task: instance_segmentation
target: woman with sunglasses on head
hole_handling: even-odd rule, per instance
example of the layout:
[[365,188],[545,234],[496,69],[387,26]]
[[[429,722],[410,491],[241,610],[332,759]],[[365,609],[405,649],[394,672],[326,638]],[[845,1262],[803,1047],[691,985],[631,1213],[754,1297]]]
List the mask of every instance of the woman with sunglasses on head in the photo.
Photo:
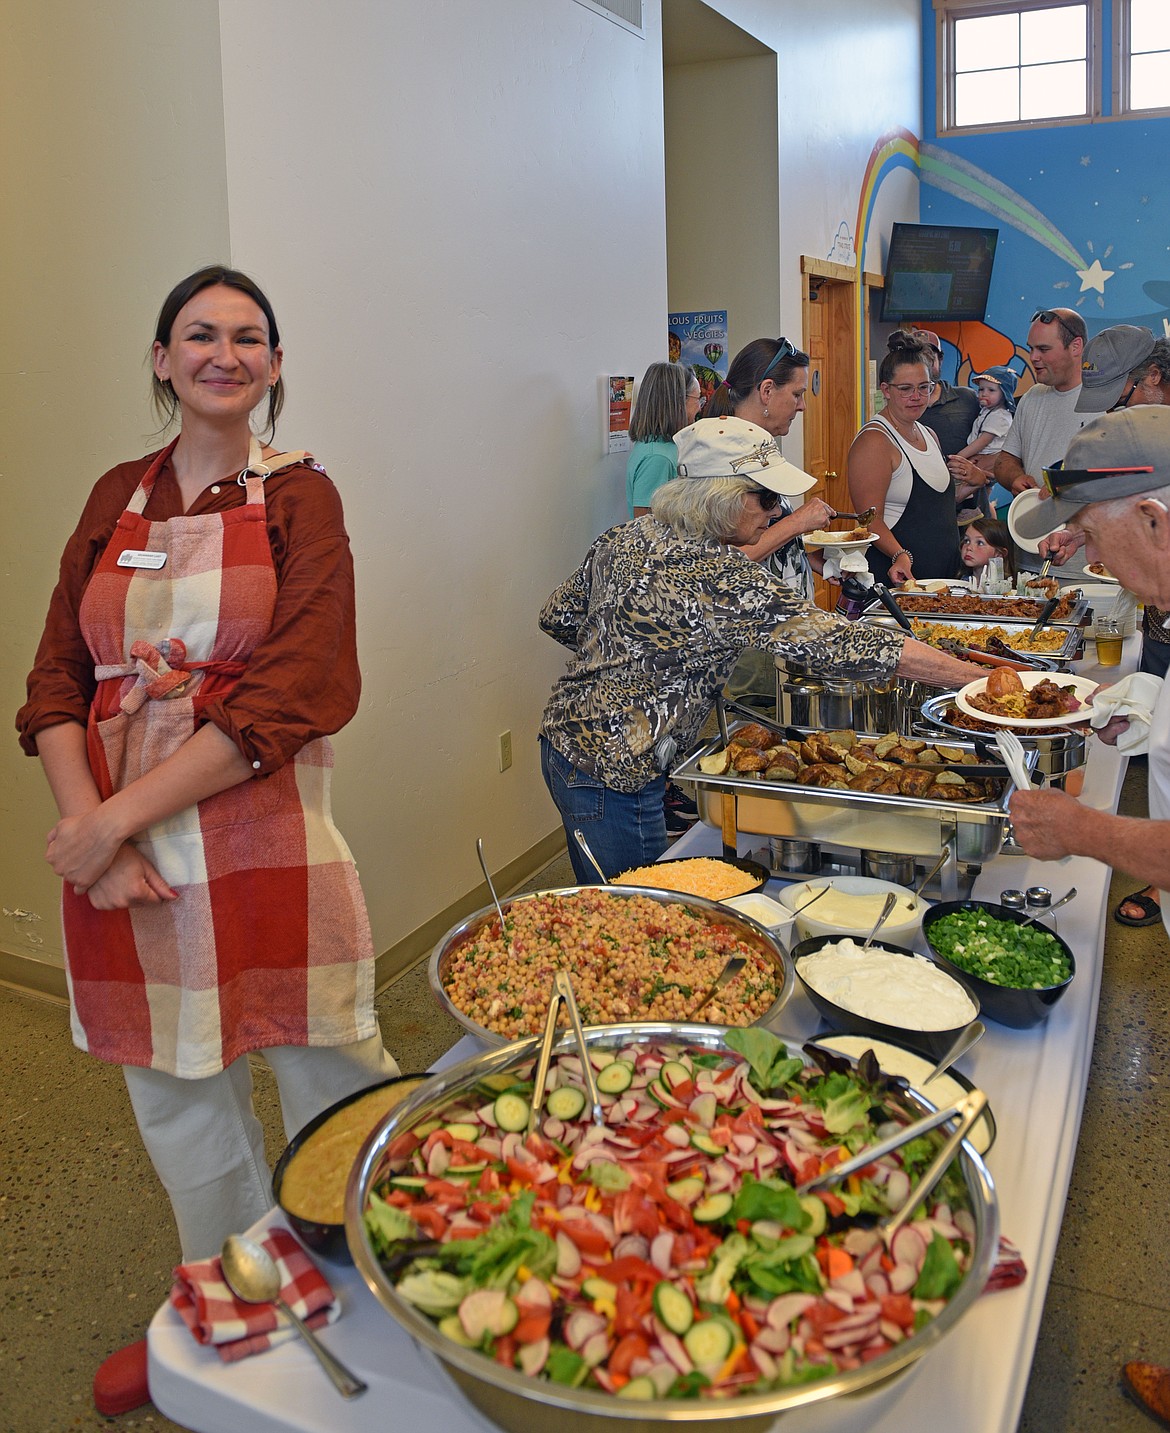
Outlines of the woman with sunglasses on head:
[[874,507],[877,513],[870,526],[878,541],[868,549],[867,558],[875,579],[897,585],[914,578],[950,578],[959,566],[959,538],[956,520],[954,480],[934,434],[919,422],[928,405],[933,388],[932,365],[918,336],[899,331],[894,333],[877,372],[886,408],[860,430],[848,454],[849,494],[856,510]]
[[[270,438],[283,402],[282,353],[273,308],[254,280],[217,265],[187,276],[163,302],[152,349],[154,397],[165,427],[180,421],[179,435],[156,453],[116,466],[96,482],[67,546],[18,723],[25,751],[40,757],[61,816],[48,837],[47,860],[64,881],[62,906],[73,1037],[80,1049],[122,1068],[139,1129],[175,1214],[184,1261],[206,1257],[269,1212],[273,1198],[262,1130],[253,1110],[249,1055],[262,1053],[275,1074],[287,1136],[344,1096],[398,1072],[383,1046],[373,1005],[373,952],[366,910],[353,861],[329,811],[330,735],[353,718],[359,695],[352,561],[337,490],[309,454],[279,452],[252,431],[252,417],[261,404]],[[93,1386],[100,1412],[122,1413],[146,1400],[144,1342],[107,1359]]]
[[654,493],[649,514],[611,529],[596,540],[578,570],[550,596],[540,616],[541,628],[570,651],[570,661],[546,705],[540,736],[542,771],[563,822],[574,871],[582,884],[598,880],[572,835],[581,829],[607,877],[656,860],[668,846],[662,805],[666,772],[690,750],[742,649],[751,648],[800,660],[825,673],[863,680],[881,680],[893,672],[924,681],[962,685],[978,674],[974,667],[899,634],[844,621],[807,603],[764,565],[744,555],[766,527],[779,495],[790,490],[792,469],[767,431],[732,416],[695,424],[678,435],[679,477]]
[[[702,422],[730,414],[754,424],[778,439],[787,435],[797,414],[804,410],[810,363],[808,356],[783,339],[755,339],[740,350],[730,365],[727,379],[717,388],[705,408]],[[810,602],[814,595],[813,573],[823,569],[823,554],[811,553],[804,546],[803,535],[827,527],[836,511],[818,495],[798,504],[797,500],[815,486],[815,479],[801,474],[803,484],[780,496],[771,521],[759,539],[741,549],[751,558],[766,563],[770,571]],[[758,651],[746,651],[728,682],[728,691],[733,697],[758,696],[776,699],[775,661]]]

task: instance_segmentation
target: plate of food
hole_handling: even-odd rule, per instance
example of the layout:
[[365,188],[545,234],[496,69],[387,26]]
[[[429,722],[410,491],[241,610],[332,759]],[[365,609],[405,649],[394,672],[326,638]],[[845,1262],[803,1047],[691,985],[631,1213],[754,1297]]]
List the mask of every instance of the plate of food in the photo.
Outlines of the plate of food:
[[905,583],[891,589],[897,594],[905,593],[909,594],[916,593],[938,594],[954,592],[971,592],[971,581],[967,579],[927,579],[917,580],[912,578]]
[[1091,697],[1099,684],[1087,678],[1061,675],[1058,680],[1051,673],[1036,671],[1016,672],[1009,668],[997,668],[987,677],[971,683],[955,694],[956,705],[967,714],[993,724],[1027,730],[1075,725],[1089,721]]
[[878,539],[865,527],[856,527],[849,530],[833,531],[822,529],[814,530],[804,535],[804,542],[807,547],[820,548],[834,548],[845,551],[862,550]]
[[1120,586],[1121,582],[1119,578],[1110,573],[1102,563],[1096,562],[1086,564],[1085,569],[1086,573],[1091,575],[1094,581]]

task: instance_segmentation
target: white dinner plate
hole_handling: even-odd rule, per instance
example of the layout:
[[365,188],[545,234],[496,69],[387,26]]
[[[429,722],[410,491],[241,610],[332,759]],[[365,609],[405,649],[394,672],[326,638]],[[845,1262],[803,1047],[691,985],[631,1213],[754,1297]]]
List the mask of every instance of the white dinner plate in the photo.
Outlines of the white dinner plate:
[[865,540],[843,541],[839,542],[824,540],[811,533],[804,535],[803,541],[808,548],[827,549],[831,548],[838,551],[862,551],[878,539],[874,534]]
[[1121,580],[1105,570],[1101,565],[1097,564],[1100,570],[1093,570],[1092,566],[1086,565],[1085,570],[1086,577],[1093,583],[1102,583],[1117,586],[1121,586]]
[[[1007,525],[1013,539],[1020,548],[1031,553],[1038,553],[1041,539],[1022,536],[1017,529],[1018,520],[1025,514],[1030,512],[1040,502],[1048,500],[1039,489],[1026,489],[1014,498],[1009,508],[1007,516]],[[1052,531],[1059,529],[1064,524],[1059,520],[1054,523]]]
[[1087,678],[1040,671],[1026,671],[1018,673],[1022,684],[1028,690],[1048,678],[1061,687],[1073,687],[1074,695],[1087,704],[1080,709],[1055,717],[1040,719],[1017,718],[998,715],[971,704],[970,698],[984,693],[988,678],[981,678],[969,684],[956,693],[955,700],[957,706],[966,713],[989,723],[1024,730],[1073,725],[1088,722],[1090,715],[1089,701],[1099,684]]

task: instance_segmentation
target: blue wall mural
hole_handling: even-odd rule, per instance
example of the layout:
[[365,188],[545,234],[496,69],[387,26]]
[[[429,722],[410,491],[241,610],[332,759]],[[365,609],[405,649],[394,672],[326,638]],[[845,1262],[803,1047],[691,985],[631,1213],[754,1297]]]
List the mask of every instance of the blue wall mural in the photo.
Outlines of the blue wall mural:
[[933,325],[954,349],[948,356],[959,379],[991,363],[1009,363],[1024,375],[1021,391],[1031,380],[1023,347],[1033,311],[1063,305],[1079,311],[1091,334],[1118,322],[1142,325],[1170,337],[1170,187],[1163,182],[1165,156],[1170,148],[1170,118],[1110,119],[1092,124],[1033,126],[1008,132],[939,138],[936,133],[935,16],[931,0],[923,0],[924,131],[920,147],[920,219],[925,223],[999,226],[1000,235],[985,324]]

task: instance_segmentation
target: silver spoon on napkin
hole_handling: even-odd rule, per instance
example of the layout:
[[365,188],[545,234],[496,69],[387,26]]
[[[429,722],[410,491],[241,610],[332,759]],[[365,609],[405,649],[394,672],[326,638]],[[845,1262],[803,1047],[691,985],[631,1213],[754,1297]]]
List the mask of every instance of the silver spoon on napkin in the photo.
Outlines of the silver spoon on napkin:
[[241,1235],[230,1235],[224,1242],[221,1253],[221,1265],[225,1281],[234,1294],[245,1303],[272,1303],[288,1320],[309,1345],[318,1360],[342,1396],[351,1399],[367,1390],[368,1385],[353,1374],[322,1345],[314,1333],[280,1296],[281,1284],[277,1265],[269,1253],[257,1242]]

